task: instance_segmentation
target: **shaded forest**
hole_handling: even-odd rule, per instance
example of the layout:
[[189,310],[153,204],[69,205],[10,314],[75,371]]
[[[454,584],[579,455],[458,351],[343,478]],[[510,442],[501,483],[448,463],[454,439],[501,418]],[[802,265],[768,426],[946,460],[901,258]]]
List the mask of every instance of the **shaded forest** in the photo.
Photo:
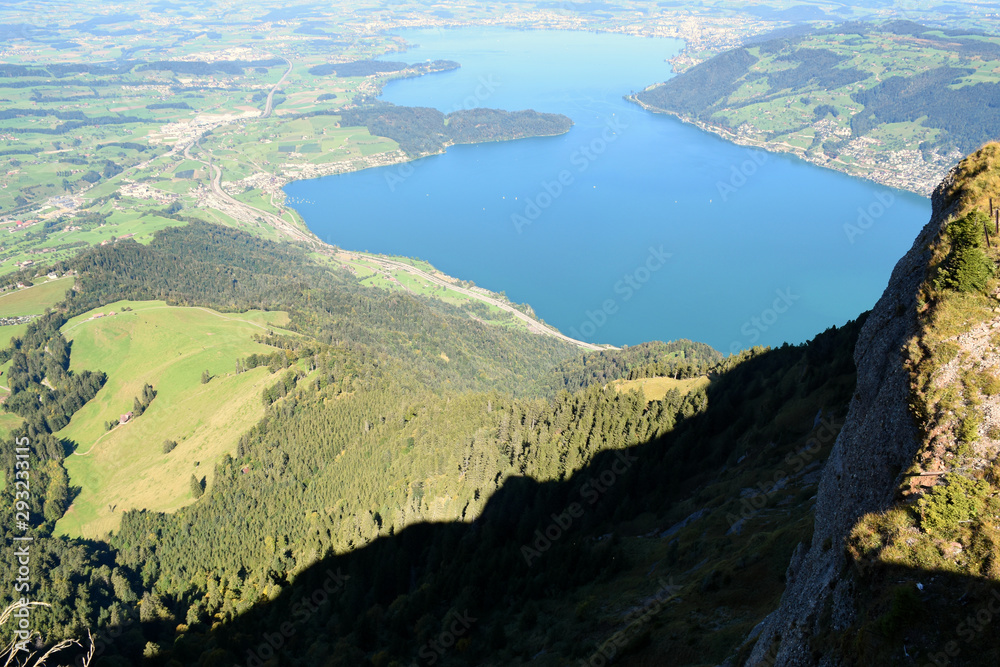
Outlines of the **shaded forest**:
[[[708,558],[710,572],[676,581],[710,598],[747,567],[757,572],[736,624],[675,649],[686,655],[718,654],[762,611],[760,589],[778,595],[789,549],[809,534],[808,503],[777,524],[762,524],[773,538],[762,542],[732,532],[724,516],[742,512],[738,490],[804,447],[822,415],[840,415],[854,385],[851,352],[859,323],[824,333],[809,344],[728,357],[693,342],[653,343],[585,355],[542,337],[492,329],[444,303],[370,289],[292,246],[272,244],[231,229],[199,224],[165,230],[148,246],[125,242],[94,249],[57,268],[79,272],[78,288],[56,312],[38,320],[3,355],[26,359],[27,388],[40,373],[57,375],[73,351],[59,346],[58,327],[66,318],[119,299],[159,299],[232,311],[259,306],[288,311],[300,336],[260,335],[273,352],[232,360],[238,371],[266,365],[275,376],[261,396],[268,413],[217,466],[211,486],[193,477],[197,502],[173,514],[130,510],[108,542],[55,538],[38,540],[35,592],[54,607],[38,617],[38,630],[51,640],[94,632],[99,642],[98,665],[243,664],[280,619],[299,619],[296,604],[334,571],[338,596],[297,623],[275,664],[386,664],[427,659],[428,644],[460,613],[475,618],[462,649],[432,654],[443,664],[467,664],[493,655],[508,665],[528,660],[542,650],[561,660],[582,658],[617,627],[604,606],[584,603],[606,586],[625,587],[640,599],[657,594],[635,570],[680,573]],[[16,432],[32,442],[34,536],[47,537],[75,493],[60,462],[76,443],[58,441],[41,421]],[[714,377],[707,391],[671,392],[657,402],[607,386],[609,381],[662,375]],[[684,517],[720,504],[708,538],[691,548]],[[655,622],[672,628],[691,608],[662,604]],[[426,352],[435,348],[464,359],[461,374]],[[554,517],[571,522],[563,539],[545,541]],[[5,544],[10,547],[11,506],[6,498],[0,508]],[[648,632],[628,639],[629,650],[648,650]],[[657,642],[680,642],[673,630],[658,635]],[[79,400],[59,404],[70,418]],[[14,443],[3,443],[6,462]]]

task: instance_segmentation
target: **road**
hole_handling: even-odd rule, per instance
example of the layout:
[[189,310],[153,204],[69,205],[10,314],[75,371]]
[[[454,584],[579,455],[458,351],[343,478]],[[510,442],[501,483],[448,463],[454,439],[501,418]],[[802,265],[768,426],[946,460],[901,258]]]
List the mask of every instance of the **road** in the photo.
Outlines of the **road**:
[[[441,286],[496,307],[511,314],[526,324],[530,332],[555,338],[589,351],[599,351],[611,347],[597,345],[574,339],[528,316],[506,302],[454,284],[411,265],[393,260],[341,250],[349,258],[378,264],[385,270],[403,271],[433,284]],[[266,221],[277,230],[290,238],[310,245],[317,251],[332,257],[339,251],[308,233],[275,215],[239,201],[228,194],[221,188],[222,169],[210,159],[206,161],[192,155],[190,151],[195,147],[201,148],[200,138],[184,148],[184,157],[199,162],[212,170],[211,189],[215,195],[231,207],[242,212],[250,222],[258,218]],[[261,118],[269,117],[273,108],[273,96],[292,70],[292,63],[286,59],[288,68],[282,78],[272,89],[267,99],[267,104]]]
[[[410,265],[400,262],[379,257],[364,256],[364,260],[376,263],[386,268],[404,271],[432,283],[492,305],[513,315],[525,323],[532,332],[557,338],[566,342],[591,351],[599,351],[608,348],[574,339],[534,319],[507,303],[472,290],[460,287]],[[349,251],[340,251],[345,254],[362,259]]]
[[207,161],[190,154],[191,148],[196,146],[200,147],[200,143],[196,141],[184,148],[184,157],[199,162],[212,170],[213,176],[210,185],[214,194],[233,208],[244,212],[250,221],[260,218],[266,221],[280,232],[289,237],[312,245],[319,242],[313,235],[304,232],[278,216],[246,204],[237,200],[224,191],[221,186],[222,169],[212,161]]
[[268,95],[265,108],[260,118],[267,118],[270,116],[273,109],[273,98],[277,90],[281,86],[292,71],[292,63],[288,59],[285,60],[289,67],[279,81],[273,86]]

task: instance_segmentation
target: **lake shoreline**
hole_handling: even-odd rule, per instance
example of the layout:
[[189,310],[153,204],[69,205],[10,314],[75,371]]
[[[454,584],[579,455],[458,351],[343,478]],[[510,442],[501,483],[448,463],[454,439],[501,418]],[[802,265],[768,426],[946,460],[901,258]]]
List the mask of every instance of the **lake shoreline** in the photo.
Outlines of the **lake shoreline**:
[[[857,167],[844,162],[837,157],[824,160],[802,148],[785,143],[778,144],[740,135],[726,127],[708,122],[674,111],[650,105],[638,99],[636,95],[627,95],[623,98],[651,113],[670,116],[721,138],[736,145],[759,149],[778,154],[793,155],[811,164],[888,187],[912,193],[929,199],[934,187],[930,183],[939,183],[947,173],[948,169],[942,168],[939,175],[928,177],[926,186],[916,189],[904,182],[899,175],[886,171],[875,171],[861,167]],[[898,171],[912,170],[912,166],[901,167]]]
[[[404,33],[412,60],[448,58],[462,63],[462,68],[432,77],[392,81],[380,98],[400,106],[450,109],[462,104],[486,80],[498,82],[478,103],[486,107],[560,113],[575,121],[569,133],[530,140],[450,144],[445,152],[404,158],[384,171],[366,169],[332,179],[297,181],[285,193],[305,203],[296,207],[315,234],[342,247],[387,255],[420,257],[446,275],[462,277],[518,303],[529,303],[541,319],[578,340],[622,346],[650,340],[698,339],[722,351],[805,341],[832,325],[839,326],[872,306],[911,227],[926,219],[927,200],[907,192],[893,192],[894,206],[884,211],[877,209],[879,190],[871,182],[777,151],[758,152],[690,123],[656,116],[622,94],[672,76],[668,57],[684,48],[681,42],[589,33],[472,28],[433,34]],[[878,225],[862,224],[863,240],[847,233],[863,208],[875,211]]]

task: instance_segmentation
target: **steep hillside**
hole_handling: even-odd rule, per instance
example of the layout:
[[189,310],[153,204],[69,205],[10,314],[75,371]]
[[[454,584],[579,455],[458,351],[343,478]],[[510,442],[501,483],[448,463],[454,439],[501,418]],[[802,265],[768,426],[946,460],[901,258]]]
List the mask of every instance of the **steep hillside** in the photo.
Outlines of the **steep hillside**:
[[[251,664],[273,658],[280,665],[492,665],[637,664],[701,665],[720,662],[777,601],[787,560],[795,544],[811,533],[811,511],[819,470],[842,421],[855,378],[850,356],[860,323],[850,323],[801,346],[755,351],[716,366],[709,388],[648,403],[637,394],[597,386],[524,409],[497,397],[471,396],[451,408],[419,405],[401,435],[413,434],[401,450],[394,445],[395,413],[324,467],[332,441],[316,439],[303,451],[303,426],[321,417],[297,391],[297,417],[281,405],[241,446],[238,458],[220,465],[210,497],[177,514],[129,513],[114,540],[122,566],[139,570],[174,616],[144,625],[145,637],[160,648],[151,665],[212,659],[214,665]],[[355,469],[367,476],[367,457],[385,479],[425,478],[419,486],[395,487],[381,501],[344,473]],[[434,433],[449,423],[456,434],[481,423],[472,441],[452,450]],[[428,465],[443,457],[447,463],[427,478]],[[364,411],[361,394],[348,399]],[[491,483],[492,470],[502,475],[502,484]],[[331,538],[338,541],[332,551],[322,551]],[[211,552],[192,547],[211,542]],[[388,441],[375,451],[368,442]]]
[[1000,38],[977,31],[940,30],[904,20],[877,24],[846,22],[827,29],[794,31],[772,39],[752,40],[744,46],[718,55],[668,80],[636,94],[633,99],[649,109],[671,113],[737,142],[795,154],[815,163],[928,196],[952,166],[963,156],[997,136],[1000,89]]
[[855,355],[858,371],[857,391],[820,483],[813,539],[797,549],[787,572],[788,586],[779,609],[751,634],[740,665],[922,664],[995,665],[1000,661],[1000,647],[985,626],[996,617],[994,601],[1000,593],[1000,476],[996,461],[1000,435],[1000,360],[997,356],[1000,304],[995,273],[998,231],[990,198],[1000,191],[1000,145],[990,144],[965,159],[935,191],[933,217],[894,270],[888,286],[861,331]]
[[[557,664],[614,654],[651,665],[670,652],[681,665],[723,660],[777,602],[788,555],[811,531],[811,510],[820,466],[844,417],[855,379],[851,352],[861,322],[825,332],[808,344],[727,357],[692,341],[653,343],[581,356],[547,338],[487,327],[456,305],[368,288],[307,254],[216,226],[194,225],[161,232],[149,246],[123,242],[92,250],[60,269],[77,271],[76,287],[54,312],[37,319],[0,356],[11,360],[13,395],[7,404],[27,422],[14,435],[28,438],[33,488],[28,533],[36,539],[33,598],[53,605],[34,614],[32,624],[47,641],[96,635],[100,665],[238,664],[287,621],[279,664],[386,665],[426,659],[428,646],[464,612],[477,620],[459,648],[436,656],[439,664]],[[232,407],[249,406],[257,416],[236,439],[198,439],[198,409],[221,405],[217,391],[253,383],[252,390],[230,392]],[[248,339],[246,326],[214,331],[189,318],[207,308],[251,321],[250,305],[288,313],[281,333]],[[172,309],[189,323],[168,352],[191,359],[176,377],[162,369],[163,359],[135,360],[126,349],[145,350],[167,325],[154,316]],[[144,413],[97,444],[111,448],[99,467],[81,465],[105,414],[137,393]],[[343,595],[302,619],[297,602],[343,568]],[[13,548],[14,507],[6,495],[0,502],[4,548]],[[130,475],[139,476],[141,503],[120,502]],[[2,442],[8,487],[14,479],[15,441]],[[120,519],[109,538],[89,540],[54,536],[53,529],[101,536]],[[171,430],[179,445],[164,454],[162,434],[149,438],[152,427]],[[618,385],[646,381],[660,389],[653,397]],[[127,308],[124,316],[88,320],[94,313]],[[0,576],[14,578],[13,563],[5,560]],[[185,411],[185,398],[205,404]]]
[[[269,355],[275,350],[261,341],[272,323],[282,324],[288,319],[286,313],[252,312],[229,316],[204,308],[171,307],[157,301],[119,302],[77,316],[63,326],[62,333],[72,345],[71,370],[102,370],[109,378],[99,393],[56,435],[78,446],[64,462],[72,482],[80,491],[57,526],[56,533],[93,538],[116,528],[124,511],[134,508],[170,511],[193,502],[188,478],[194,474],[211,484],[214,464],[226,453],[234,454],[239,437],[266,413],[260,394],[275,382],[265,366],[238,373],[234,361],[253,355]],[[156,398],[142,415],[119,425],[120,415],[133,411],[134,401],[147,384],[155,388]],[[173,443],[173,448],[166,452],[165,442]]]

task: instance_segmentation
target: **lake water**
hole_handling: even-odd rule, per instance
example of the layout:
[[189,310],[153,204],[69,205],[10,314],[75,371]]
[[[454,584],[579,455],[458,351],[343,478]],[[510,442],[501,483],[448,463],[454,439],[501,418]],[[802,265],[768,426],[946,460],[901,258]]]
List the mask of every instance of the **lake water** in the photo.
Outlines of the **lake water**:
[[285,187],[289,196],[314,203],[296,205],[311,229],[326,241],[348,249],[420,257],[449,274],[531,304],[541,318],[577,339],[618,345],[681,338],[700,340],[726,352],[761,344],[799,343],[872,307],[883,290],[893,266],[931,215],[929,200],[842,175],[793,158],[736,146],[665,115],[648,113],[622,97],[672,75],[666,60],[681,49],[679,41],[588,33],[470,28],[401,32],[415,48],[386,58],[407,60],[450,59],[462,63],[460,70],[388,83],[382,99],[401,105],[430,106],[446,111],[477,106],[564,113],[575,121],[572,130],[563,136],[448,148],[447,153],[400,165],[293,183]]

